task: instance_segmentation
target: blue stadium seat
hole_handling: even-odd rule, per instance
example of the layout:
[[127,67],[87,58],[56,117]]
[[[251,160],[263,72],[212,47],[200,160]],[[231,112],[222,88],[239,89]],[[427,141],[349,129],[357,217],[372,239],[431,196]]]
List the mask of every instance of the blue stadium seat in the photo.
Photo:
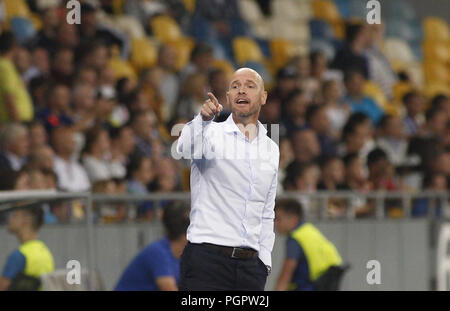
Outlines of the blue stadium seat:
[[334,59],[335,53],[336,52],[334,48],[333,44],[328,41],[323,40],[314,38],[310,41],[310,50],[313,51],[320,51],[325,55],[328,60],[328,61],[332,61]]
[[419,38],[416,29],[412,27],[408,21],[397,19],[389,19],[387,25],[386,32],[387,36],[400,38],[409,42],[413,41],[417,41]]
[[22,44],[32,37],[35,33],[36,31],[31,21],[26,18],[20,17],[15,17],[11,19],[11,29],[19,43]]
[[334,33],[333,29],[329,24],[329,23],[323,20],[315,19],[311,19],[309,23],[311,38],[321,39],[326,40],[332,40],[334,37]]
[[269,86],[272,82],[272,76],[267,68],[263,63],[250,61],[248,63],[247,61],[243,67],[247,67],[252,69],[256,71],[260,74],[263,79],[265,84]]
[[349,0],[334,0],[334,1],[338,8],[340,13],[343,18],[349,18],[351,14],[351,6]]
[[350,17],[357,17],[365,19],[367,14],[367,10],[366,7],[367,1],[363,0],[349,0],[350,6]]
[[388,5],[389,17],[391,19],[397,19],[397,18],[410,21],[416,18],[416,14],[415,10],[412,6],[408,1],[400,0],[397,0],[393,1],[388,1]]

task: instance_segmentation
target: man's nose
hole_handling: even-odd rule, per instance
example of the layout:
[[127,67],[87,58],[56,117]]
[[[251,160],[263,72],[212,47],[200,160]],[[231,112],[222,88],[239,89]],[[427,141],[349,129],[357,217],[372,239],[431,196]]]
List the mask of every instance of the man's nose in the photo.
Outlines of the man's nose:
[[245,88],[244,87],[240,87],[238,90],[238,93],[241,94],[246,94]]

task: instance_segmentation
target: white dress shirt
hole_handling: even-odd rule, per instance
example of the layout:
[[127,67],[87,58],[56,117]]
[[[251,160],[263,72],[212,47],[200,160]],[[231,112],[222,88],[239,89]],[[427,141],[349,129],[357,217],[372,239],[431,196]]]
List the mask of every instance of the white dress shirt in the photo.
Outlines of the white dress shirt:
[[265,265],[271,266],[271,253],[275,239],[274,228],[274,207],[276,194],[279,159],[279,147],[273,140],[266,135],[267,131],[258,120],[258,135],[250,142],[234,122],[231,114],[225,122],[203,121],[199,113],[194,119],[185,125],[177,143],[177,151],[182,157],[191,159],[191,203],[190,224],[187,234],[187,239],[193,243],[209,243],[226,246],[237,247],[249,247],[258,251],[259,257]]
[[54,170],[57,176],[58,182],[58,187],[63,190],[71,192],[88,191],[91,186],[86,172],[82,166],[76,161],[72,159],[72,160],[68,162],[58,156],[55,156],[54,161]]

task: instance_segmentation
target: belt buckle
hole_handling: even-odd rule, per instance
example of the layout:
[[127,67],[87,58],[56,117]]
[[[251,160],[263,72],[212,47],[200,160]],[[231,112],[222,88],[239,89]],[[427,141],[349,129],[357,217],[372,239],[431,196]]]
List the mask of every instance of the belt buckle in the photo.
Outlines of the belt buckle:
[[239,250],[239,248],[234,247],[232,252],[231,257],[232,258],[238,259],[240,257],[235,256],[235,252],[238,248]]

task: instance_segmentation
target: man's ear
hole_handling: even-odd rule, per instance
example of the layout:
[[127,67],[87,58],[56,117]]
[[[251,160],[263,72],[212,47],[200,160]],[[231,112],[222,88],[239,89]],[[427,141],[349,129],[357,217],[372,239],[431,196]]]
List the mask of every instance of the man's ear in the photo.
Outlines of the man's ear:
[[268,94],[267,91],[264,91],[262,95],[262,104],[260,105],[265,105],[266,103],[267,98]]

